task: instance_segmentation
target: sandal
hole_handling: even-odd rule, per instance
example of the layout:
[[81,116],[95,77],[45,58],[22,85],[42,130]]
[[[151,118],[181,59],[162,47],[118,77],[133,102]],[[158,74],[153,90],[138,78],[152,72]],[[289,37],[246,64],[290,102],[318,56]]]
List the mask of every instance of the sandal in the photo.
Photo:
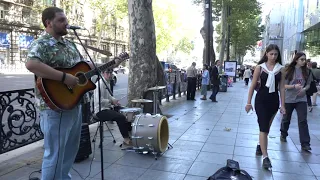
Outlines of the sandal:
[[122,144],[125,146],[129,147],[133,146],[132,141],[128,141],[130,142],[128,143],[124,141],[123,142]]

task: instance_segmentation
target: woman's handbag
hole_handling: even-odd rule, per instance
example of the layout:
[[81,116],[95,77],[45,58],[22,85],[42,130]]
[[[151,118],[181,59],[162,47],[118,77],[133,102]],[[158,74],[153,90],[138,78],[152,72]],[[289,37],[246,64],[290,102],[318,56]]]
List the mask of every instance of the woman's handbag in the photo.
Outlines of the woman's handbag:
[[317,81],[314,76],[312,72],[310,70],[309,75],[309,77],[311,73],[312,74],[312,78],[309,89],[306,91],[306,94],[309,96],[311,96],[318,91],[316,86],[317,82]]

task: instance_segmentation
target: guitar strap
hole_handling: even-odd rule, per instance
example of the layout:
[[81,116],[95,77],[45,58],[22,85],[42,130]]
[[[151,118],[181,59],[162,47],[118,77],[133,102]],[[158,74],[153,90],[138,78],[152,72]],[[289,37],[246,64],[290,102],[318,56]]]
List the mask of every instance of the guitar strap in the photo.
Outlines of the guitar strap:
[[75,45],[76,44],[68,40],[75,48],[78,53],[80,57],[80,60],[83,61],[84,61],[84,58],[81,54],[77,48],[77,46]]

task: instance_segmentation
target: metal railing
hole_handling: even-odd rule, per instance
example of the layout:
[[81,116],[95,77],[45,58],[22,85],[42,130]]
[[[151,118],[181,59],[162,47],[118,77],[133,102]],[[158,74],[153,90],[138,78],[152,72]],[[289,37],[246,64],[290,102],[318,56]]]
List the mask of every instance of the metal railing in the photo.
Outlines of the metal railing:
[[1,147],[0,150],[0,154],[7,152],[12,150],[29,144],[37,141],[43,138],[43,135],[40,129],[39,119],[37,113],[36,109],[34,105],[34,89],[25,89],[10,91],[0,92],[0,115],[1,119],[0,136],[0,143]]

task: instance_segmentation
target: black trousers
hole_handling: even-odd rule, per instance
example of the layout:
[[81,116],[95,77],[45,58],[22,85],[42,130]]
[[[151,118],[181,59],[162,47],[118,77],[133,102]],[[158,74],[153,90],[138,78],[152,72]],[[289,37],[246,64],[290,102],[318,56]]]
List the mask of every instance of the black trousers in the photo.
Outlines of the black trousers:
[[306,94],[307,98],[307,105],[310,107],[312,107],[311,96],[307,95]]
[[282,120],[281,125],[281,129],[280,129],[282,137],[287,137],[288,135],[288,131],[292,115],[294,109],[296,110],[298,118],[298,123],[299,135],[301,146],[310,145],[310,137],[307,120],[307,103],[305,102],[299,102],[297,103],[285,103],[286,112],[285,116],[284,114]]
[[187,80],[188,80],[187,89],[187,100],[193,100],[195,99],[196,85],[196,77],[188,77]]
[[129,134],[128,132],[132,130],[131,123],[127,121],[126,117],[122,114],[113,110],[110,110],[106,109],[101,111],[96,114],[99,119],[103,119],[105,121],[116,121],[117,125],[118,125],[120,132],[123,138],[129,138]]
[[210,98],[212,101],[216,101],[216,95],[218,94],[219,90],[219,85],[212,85],[212,93],[210,97]]
[[245,78],[245,85],[248,85],[249,81],[249,78]]

